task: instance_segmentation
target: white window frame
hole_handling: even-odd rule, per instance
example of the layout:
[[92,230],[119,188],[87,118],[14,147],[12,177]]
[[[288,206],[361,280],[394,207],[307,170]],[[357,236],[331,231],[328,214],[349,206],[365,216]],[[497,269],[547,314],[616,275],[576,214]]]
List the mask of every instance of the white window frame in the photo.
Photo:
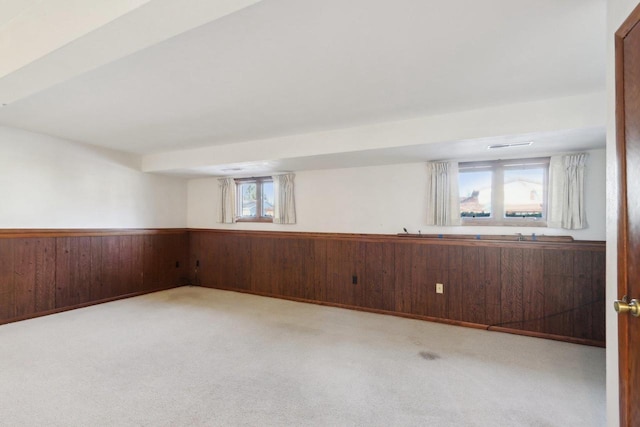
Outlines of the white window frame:
[[[272,176],[260,176],[262,177],[240,178],[235,178],[236,188],[236,211],[238,214],[236,217],[236,222],[273,222],[273,217],[264,216],[262,209],[262,199],[263,183],[273,183],[273,179]],[[256,215],[246,216],[242,216],[242,192],[240,189],[241,185],[246,184],[250,184],[255,182],[256,186]]]
[[[547,227],[547,214],[549,195],[549,157],[541,157],[537,158],[513,159],[471,162],[459,162],[459,175],[461,175],[466,171],[490,170],[492,173],[492,184],[491,217],[461,217],[461,221],[462,225],[473,226],[512,226]],[[505,217],[504,200],[504,171],[510,169],[529,169],[538,168],[544,164],[543,194],[544,194],[542,214],[542,218],[530,217],[521,218],[515,217],[509,218]]]

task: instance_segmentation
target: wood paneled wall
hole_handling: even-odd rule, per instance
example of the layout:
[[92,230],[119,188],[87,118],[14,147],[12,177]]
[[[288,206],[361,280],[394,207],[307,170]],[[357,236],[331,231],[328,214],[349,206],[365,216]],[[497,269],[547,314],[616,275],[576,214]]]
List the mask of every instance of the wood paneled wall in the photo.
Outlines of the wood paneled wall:
[[[393,236],[191,230],[191,266],[199,265],[193,280],[198,285],[407,316],[602,346],[605,340],[605,246],[604,242],[573,242],[567,243],[429,239],[407,238]],[[444,283],[444,294],[435,294],[435,283]]]
[[[163,229],[154,230],[0,230],[0,324],[190,283],[203,286],[445,322],[602,346],[605,340],[605,242],[573,242],[567,243],[426,239],[389,236],[306,233],[250,232],[207,230]],[[444,294],[435,294],[435,283],[444,283]]]
[[187,230],[4,230],[0,230],[0,324],[100,302],[177,286],[189,283],[189,235]]

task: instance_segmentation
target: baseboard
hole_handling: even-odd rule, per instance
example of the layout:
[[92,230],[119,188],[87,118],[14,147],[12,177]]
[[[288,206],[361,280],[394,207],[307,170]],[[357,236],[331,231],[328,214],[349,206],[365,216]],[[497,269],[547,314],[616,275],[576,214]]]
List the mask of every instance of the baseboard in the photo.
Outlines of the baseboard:
[[412,319],[439,323],[476,329],[481,329],[494,332],[499,332],[536,338],[547,339],[575,344],[605,348],[605,342],[579,338],[537,332],[510,328],[499,326],[494,326],[461,321],[399,312],[343,304],[288,296],[279,295],[243,289],[218,287],[199,286],[207,288],[249,294],[253,295],[319,305],[372,313]]
[[82,308],[114,301],[138,296],[179,287],[187,285],[181,284],[175,285],[157,288],[149,290],[136,292],[103,299],[84,303],[50,310],[34,313],[28,315],[16,317],[8,319],[0,319],[0,325],[46,316],[76,309]]

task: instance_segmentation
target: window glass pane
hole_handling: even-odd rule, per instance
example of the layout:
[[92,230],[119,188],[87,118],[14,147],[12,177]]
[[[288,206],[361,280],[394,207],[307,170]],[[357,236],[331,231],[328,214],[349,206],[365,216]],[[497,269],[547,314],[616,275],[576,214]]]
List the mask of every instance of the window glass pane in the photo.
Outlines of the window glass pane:
[[263,182],[262,186],[262,213],[263,217],[273,218],[274,212],[274,187],[273,182]]
[[241,216],[245,217],[248,216],[256,216],[256,183],[244,183],[240,185],[241,197]]
[[475,217],[479,218],[491,216],[492,173],[492,170],[481,170],[479,171],[460,171],[459,176],[459,187],[460,207],[461,217]]
[[529,217],[542,218],[544,195],[544,168],[530,168],[526,169],[506,169],[504,172],[504,204],[505,218],[524,218]]

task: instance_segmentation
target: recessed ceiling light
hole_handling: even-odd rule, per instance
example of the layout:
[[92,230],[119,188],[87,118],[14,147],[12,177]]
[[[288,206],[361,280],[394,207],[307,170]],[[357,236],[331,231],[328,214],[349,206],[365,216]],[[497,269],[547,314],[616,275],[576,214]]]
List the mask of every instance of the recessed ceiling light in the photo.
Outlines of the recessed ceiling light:
[[244,168],[237,167],[235,168],[226,168],[221,170],[224,172],[236,172],[244,170],[242,169]]
[[527,142],[511,143],[505,144],[501,144],[491,145],[487,146],[487,149],[496,149],[507,148],[520,147],[529,146],[533,144],[533,141],[529,141]]

